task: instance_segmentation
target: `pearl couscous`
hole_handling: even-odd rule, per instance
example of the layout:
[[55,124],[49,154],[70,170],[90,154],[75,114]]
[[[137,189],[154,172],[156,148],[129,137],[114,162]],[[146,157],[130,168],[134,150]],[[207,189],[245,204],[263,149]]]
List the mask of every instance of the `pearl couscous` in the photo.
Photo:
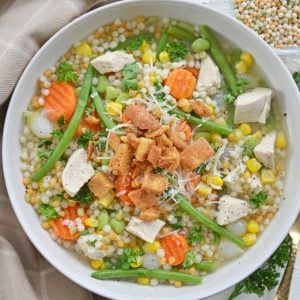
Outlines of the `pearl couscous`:
[[255,58],[245,50],[233,49],[226,45],[226,53],[221,47],[224,43],[208,26],[196,26],[167,18],[139,16],[129,21],[118,20],[100,27],[83,40],[76,43],[58,61],[38,78],[38,88],[24,114],[24,125],[20,140],[22,151],[20,158],[24,185],[26,189],[25,199],[38,213],[42,227],[49,232],[52,239],[85,257],[91,267],[92,277],[99,279],[134,277],[138,284],[155,286],[165,283],[180,287],[184,284],[199,284],[206,273],[212,272],[220,265],[240,255],[256,242],[260,234],[276,214],[281,201],[288,140],[281,123],[282,115],[276,104],[274,91],[269,88],[256,70]]

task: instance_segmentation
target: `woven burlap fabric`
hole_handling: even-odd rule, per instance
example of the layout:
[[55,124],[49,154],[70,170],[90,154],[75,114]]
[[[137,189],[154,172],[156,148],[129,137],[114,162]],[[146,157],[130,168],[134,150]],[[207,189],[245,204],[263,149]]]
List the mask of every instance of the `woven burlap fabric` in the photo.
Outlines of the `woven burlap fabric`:
[[[82,14],[98,3],[105,2],[103,0],[0,0],[0,123],[0,144],[2,149],[2,131],[7,102],[22,72],[31,58],[44,43],[57,31],[73,19]],[[0,168],[0,300],[76,300],[103,299],[92,294],[69,280],[56,270],[41,256],[28,239],[19,224],[12,209],[5,187],[1,163]]]

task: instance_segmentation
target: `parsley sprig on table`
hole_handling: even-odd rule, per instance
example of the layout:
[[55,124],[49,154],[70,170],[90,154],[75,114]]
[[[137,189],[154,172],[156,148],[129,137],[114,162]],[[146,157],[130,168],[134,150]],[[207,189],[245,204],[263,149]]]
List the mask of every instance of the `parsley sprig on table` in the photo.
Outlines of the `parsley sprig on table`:
[[255,294],[261,298],[264,294],[265,290],[271,290],[277,286],[280,275],[276,268],[283,268],[290,259],[291,249],[292,242],[290,236],[287,236],[283,242],[267,262],[266,264],[254,272],[254,273],[244,280],[236,285],[234,290],[228,299],[231,300],[243,293],[250,294]]

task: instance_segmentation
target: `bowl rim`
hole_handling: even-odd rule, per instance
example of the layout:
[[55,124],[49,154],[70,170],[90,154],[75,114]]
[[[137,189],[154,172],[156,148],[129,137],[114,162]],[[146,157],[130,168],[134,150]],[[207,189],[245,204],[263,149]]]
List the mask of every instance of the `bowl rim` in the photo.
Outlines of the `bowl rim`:
[[[32,66],[36,64],[36,60],[48,45],[52,43],[58,36],[62,34],[70,28],[80,23],[82,20],[100,12],[108,10],[113,7],[118,6],[122,7],[131,4],[151,3],[155,1],[163,3],[173,3],[189,5],[193,6],[193,5],[211,12],[217,15],[221,15],[226,19],[235,24],[235,26],[243,27],[249,34],[253,35],[262,43],[269,49],[269,54],[281,67],[284,72],[283,76],[288,76],[292,82],[293,81],[291,75],[285,65],[265,41],[259,37],[246,26],[234,18],[206,5],[200,4],[192,0],[126,0],[118,2],[112,3],[95,9],[80,16],[65,26],[57,32],[37,51],[28,64],[19,79],[12,96],[6,115],[3,133],[2,156],[4,178],[8,194],[19,223],[26,234],[37,250],[41,253],[43,257],[61,273],[80,286],[93,292],[97,292],[92,288],[92,284],[84,285],[79,278],[69,273],[49,252],[46,246],[39,244],[37,236],[30,234],[32,233],[29,225],[24,218],[22,210],[18,207],[17,202],[13,197],[14,191],[14,187],[7,176],[9,167],[9,162],[4,159],[9,156],[6,145],[10,137],[9,132],[9,122],[13,114],[14,104],[17,99],[16,95],[20,87],[22,81],[26,80],[27,74]],[[294,216],[289,219],[289,223],[285,224],[286,229],[280,232],[282,238],[276,240],[268,249],[268,252],[262,253],[256,263],[257,268],[265,262],[276,249],[285,237],[296,218],[298,213],[296,209]],[[207,293],[204,297],[212,296],[234,285],[254,272],[253,266],[245,270],[242,277],[228,282],[218,289],[213,293]],[[113,291],[103,289],[100,295],[114,299],[119,299]],[[298,106],[300,103],[300,97],[294,101],[298,101]],[[297,90],[296,84],[294,82],[294,89]]]

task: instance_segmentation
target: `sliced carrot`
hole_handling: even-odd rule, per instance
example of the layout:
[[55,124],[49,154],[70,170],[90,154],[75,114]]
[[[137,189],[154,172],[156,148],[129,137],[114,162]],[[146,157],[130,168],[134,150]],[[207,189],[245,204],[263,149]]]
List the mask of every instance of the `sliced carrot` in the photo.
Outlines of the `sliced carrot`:
[[180,234],[172,234],[161,238],[160,243],[164,250],[167,261],[170,265],[176,266],[184,262],[185,257],[185,253],[189,250],[189,248],[188,244],[184,235]]
[[129,176],[123,176],[119,175],[116,180],[115,191],[116,189],[116,194],[120,193],[121,191],[125,191],[125,193],[117,197],[121,200],[121,201],[129,205],[133,205],[133,203],[130,199],[128,195],[128,193],[132,190],[131,185],[131,177]]
[[190,125],[189,125],[187,121],[184,121],[180,122],[180,123],[176,129],[176,131],[182,132],[184,133],[186,137],[186,141],[189,142],[191,140],[192,134],[192,129]]
[[170,89],[170,94],[177,99],[186,98],[188,99],[191,98],[196,86],[196,80],[192,73],[184,69],[180,68],[172,71],[169,75],[165,82],[165,83]]
[[76,137],[78,138],[85,130],[90,130],[96,133],[96,132],[100,131],[101,127],[100,121],[98,124],[94,124],[89,121],[88,117],[86,117],[82,119],[76,131],[75,136]]
[[86,215],[82,217],[78,217],[77,209],[80,207],[76,205],[77,206],[71,207],[67,207],[69,208],[64,209],[65,214],[64,217],[60,217],[56,219],[53,220],[52,225],[53,230],[57,237],[65,240],[69,240],[74,241],[75,239],[76,241],[79,236],[79,232],[77,231],[73,233],[71,233],[68,226],[63,224],[64,220],[68,219],[69,220],[73,221],[77,218],[80,218],[83,224],[86,218]]
[[66,121],[69,121],[74,113],[77,101],[77,97],[73,86],[65,82],[53,82],[49,89],[49,94],[45,98],[45,104],[44,106],[46,110],[48,118],[53,122],[56,122],[59,117],[63,116]]
[[196,79],[197,81],[199,74],[200,70],[194,67],[187,67],[184,69],[192,73],[193,75]]

